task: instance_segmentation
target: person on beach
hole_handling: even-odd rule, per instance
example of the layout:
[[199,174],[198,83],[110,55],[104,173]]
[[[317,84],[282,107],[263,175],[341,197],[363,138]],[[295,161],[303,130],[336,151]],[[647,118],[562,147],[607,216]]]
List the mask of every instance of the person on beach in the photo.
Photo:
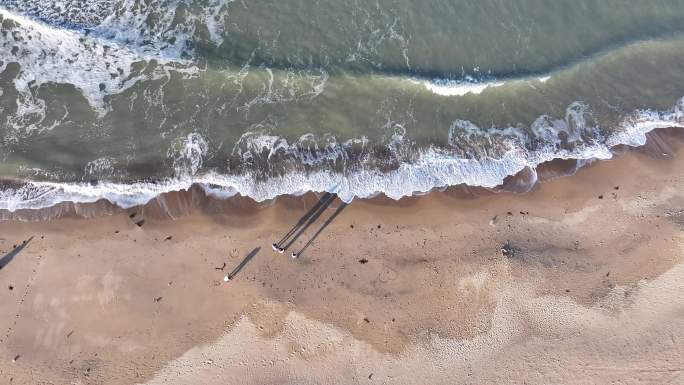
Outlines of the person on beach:
[[326,192],[312,208],[302,217],[299,220],[279,241],[272,243],[272,250],[283,254],[288,247],[297,239],[302,232],[322,214],[325,209],[335,198],[337,194]]

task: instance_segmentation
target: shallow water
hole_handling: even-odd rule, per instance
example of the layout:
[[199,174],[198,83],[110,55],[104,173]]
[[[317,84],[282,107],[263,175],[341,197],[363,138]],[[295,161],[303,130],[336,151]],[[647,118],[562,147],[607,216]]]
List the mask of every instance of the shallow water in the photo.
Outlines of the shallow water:
[[115,0],[0,0],[0,174],[5,181],[0,192],[0,209],[44,208],[62,201],[90,202],[105,198],[124,207],[141,204],[163,192],[188,188],[198,182],[213,196],[248,195],[258,200],[307,191],[336,191],[345,200],[382,192],[393,198],[449,185],[497,186],[507,176],[555,158],[572,159],[609,158],[613,145],[643,145],[645,133],[655,128],[684,125],[684,9],[684,1],[537,1],[528,0],[341,1]]

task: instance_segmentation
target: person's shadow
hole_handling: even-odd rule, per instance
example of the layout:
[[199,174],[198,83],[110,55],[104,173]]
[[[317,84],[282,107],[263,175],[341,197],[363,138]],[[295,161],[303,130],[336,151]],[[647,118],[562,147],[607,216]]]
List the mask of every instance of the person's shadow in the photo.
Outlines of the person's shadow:
[[31,241],[34,237],[33,236],[26,240],[20,245],[16,247],[11,251],[1,258],[0,259],[0,270],[1,270],[13,260],[15,256],[19,254]]
[[229,280],[232,280],[243,268],[249,261],[257,255],[261,248],[262,247],[258,247],[254,249],[253,249],[237,267],[227,276]]

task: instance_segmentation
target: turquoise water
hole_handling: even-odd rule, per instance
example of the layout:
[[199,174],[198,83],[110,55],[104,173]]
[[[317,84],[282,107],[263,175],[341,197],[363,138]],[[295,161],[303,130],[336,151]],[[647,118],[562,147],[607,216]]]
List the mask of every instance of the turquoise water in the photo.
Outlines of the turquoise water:
[[643,145],[644,134],[655,127],[682,126],[684,86],[684,1],[465,1],[364,1],[90,0],[0,0],[0,176],[4,181],[0,196],[0,209],[42,208],[66,200],[86,202],[104,198],[125,206],[143,203],[162,192],[187,188],[195,182],[217,196],[247,195],[259,200],[312,190],[338,192],[345,200],[382,193],[394,198],[453,184],[497,186],[506,176],[555,158],[608,158],[615,144]]

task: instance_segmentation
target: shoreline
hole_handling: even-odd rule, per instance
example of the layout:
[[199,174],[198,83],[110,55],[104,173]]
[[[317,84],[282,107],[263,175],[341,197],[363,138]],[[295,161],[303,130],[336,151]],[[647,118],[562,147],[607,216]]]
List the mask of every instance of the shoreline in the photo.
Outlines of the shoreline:
[[[99,216],[114,215],[125,212],[145,212],[157,219],[176,219],[190,214],[195,211],[210,213],[214,210],[229,210],[235,206],[239,210],[250,208],[254,210],[270,206],[279,200],[288,199],[296,199],[320,193],[311,191],[297,195],[287,194],[263,201],[257,201],[250,197],[243,196],[238,193],[229,197],[217,197],[198,183],[193,183],[189,189],[165,192],[150,199],[146,204],[125,208],[104,198],[91,203],[61,202],[49,207],[36,209],[0,210],[0,221],[42,221],[63,218],[91,218]],[[559,177],[571,177],[581,169],[595,163],[614,160],[629,151],[644,152],[654,157],[668,158],[673,156],[675,149],[684,139],[684,131],[680,127],[656,128],[645,134],[646,142],[643,146],[635,147],[620,145],[612,149],[613,157],[609,159],[556,159],[540,164],[533,170],[527,167],[516,174],[506,177],[500,185],[492,188],[478,186],[460,185],[434,188],[426,192],[415,192],[411,195],[396,199],[391,198],[380,192],[370,198],[354,198],[355,201],[378,200],[382,201],[391,200],[399,201],[446,191],[463,191],[466,195],[471,194],[475,195],[501,192],[525,194],[538,187],[540,183]]]
[[[0,254],[4,255],[33,235],[34,239],[1,270],[0,311],[11,316],[0,321],[0,376],[16,383],[48,382],[121,383],[199,382],[209,384],[240,383],[365,383],[370,379],[392,384],[482,382],[510,383],[509,373],[515,372],[518,380],[536,384],[545,379],[568,384],[593,382],[664,383],[677,375],[678,343],[684,336],[680,310],[684,311],[681,225],[684,208],[684,158],[676,141],[668,139],[672,159],[654,157],[664,149],[656,146],[626,153],[612,161],[598,162],[569,178],[549,179],[527,194],[495,193],[486,189],[456,188],[395,201],[388,198],[353,201],[297,261],[270,251],[270,244],[284,234],[315,202],[313,195],[283,198],[257,210],[249,199],[214,201],[199,206],[179,194],[174,198],[183,215],[172,221],[145,208],[143,225],[136,225],[140,214],[122,210],[93,218],[64,218],[39,222],[0,222]],[[222,277],[259,246],[260,250],[228,285]],[[643,381],[633,381],[629,370],[593,371],[590,367],[644,368]],[[305,232],[295,249],[308,240],[320,223]],[[569,370],[548,365],[550,359],[566,363]]]

